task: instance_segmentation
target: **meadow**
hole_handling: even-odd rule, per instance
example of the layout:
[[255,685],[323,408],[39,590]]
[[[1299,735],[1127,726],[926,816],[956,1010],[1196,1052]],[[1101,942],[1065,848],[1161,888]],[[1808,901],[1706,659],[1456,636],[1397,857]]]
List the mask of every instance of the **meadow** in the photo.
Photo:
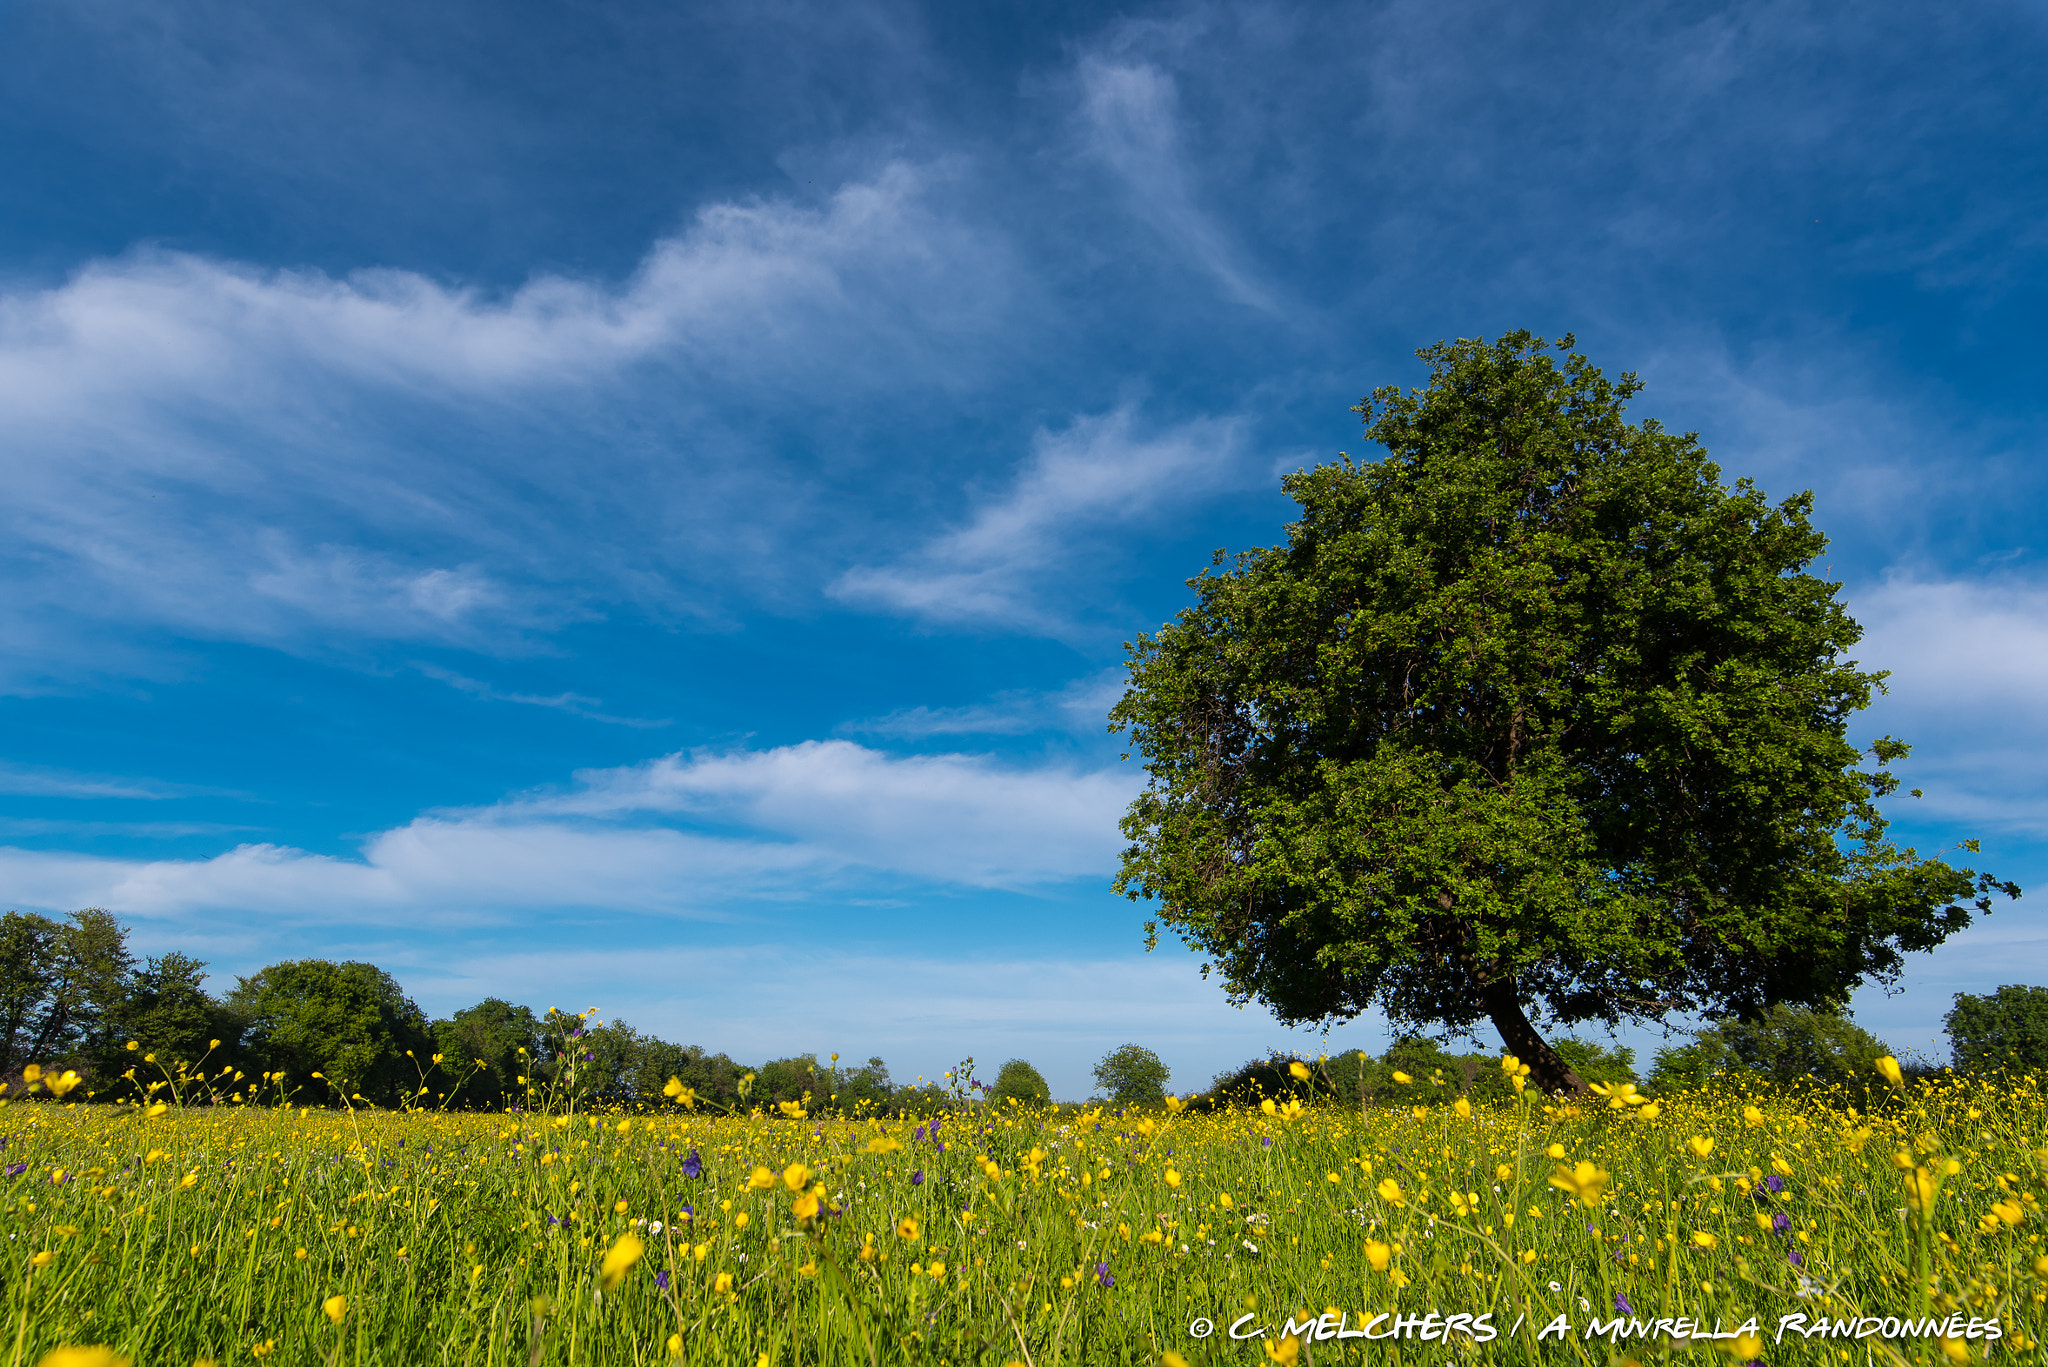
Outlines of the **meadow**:
[[1628,1085],[1575,1105],[1523,1092],[1510,1104],[1109,1108],[977,1105],[928,1116],[815,1117],[797,1107],[708,1115],[683,1088],[661,1114],[587,1114],[571,1106],[499,1114],[172,1102],[173,1088],[133,1105],[79,1104],[40,1092],[0,1110],[9,1257],[6,1363],[506,1364],[1003,1364],[1623,1361],[1904,1362],[2036,1359],[2048,1264],[2040,1242],[2048,1120],[2037,1082],[1954,1079],[1882,1089],[1866,1111],[1837,1098],[1707,1089],[1648,1101]]

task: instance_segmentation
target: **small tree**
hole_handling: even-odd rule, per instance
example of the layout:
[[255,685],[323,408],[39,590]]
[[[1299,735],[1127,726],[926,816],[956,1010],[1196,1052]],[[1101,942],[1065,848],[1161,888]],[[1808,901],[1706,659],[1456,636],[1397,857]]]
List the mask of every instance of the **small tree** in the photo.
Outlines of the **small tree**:
[[1110,1052],[1093,1069],[1093,1078],[1115,1102],[1122,1104],[1144,1104],[1163,1100],[1165,1086],[1171,1072],[1156,1053],[1132,1042]]
[[992,1094],[996,1100],[1013,1099],[1025,1104],[1043,1104],[1051,1102],[1050,1087],[1034,1065],[1022,1059],[1012,1059],[1004,1064],[998,1074]]
[[1260,1000],[1287,1024],[1351,1017],[1378,1006],[1396,1023],[1461,1030],[1486,1019],[1546,1090],[1584,1085],[1537,1024],[1655,1022],[1674,1010],[1752,1018],[1777,1003],[1838,1008],[1863,980],[1894,981],[1908,952],[1930,949],[2014,887],[1891,844],[1877,802],[1897,787],[1886,767],[1908,748],[1886,736],[1860,754],[1847,730],[1883,679],[1848,657],[1861,632],[1810,564],[1825,546],[1804,493],[1774,506],[1745,480],[1728,489],[1695,437],[1623,420],[1636,378],[1611,382],[1561,339],[1562,365],[1532,334],[1428,347],[1426,391],[1377,390],[1359,406],[1384,458],[1326,464],[1282,481],[1302,510],[1283,545],[1247,552],[1190,581],[1196,604],[1130,647],[1130,688],[1110,716],[1145,759],[1150,784],[1129,809],[1119,892],[1157,904],[1157,919],[1202,953],[1233,1001]]
[[1953,1007],[1945,1019],[1956,1067],[1965,1071],[1981,1071],[1999,1068],[2023,1070],[2048,1069],[2048,988],[2005,984],[1988,996],[1956,994]]

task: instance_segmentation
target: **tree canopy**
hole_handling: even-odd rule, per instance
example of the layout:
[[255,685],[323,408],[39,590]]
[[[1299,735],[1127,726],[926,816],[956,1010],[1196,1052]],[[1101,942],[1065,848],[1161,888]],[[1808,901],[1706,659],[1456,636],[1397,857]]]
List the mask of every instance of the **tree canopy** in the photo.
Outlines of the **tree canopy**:
[[315,1073],[337,1094],[389,1106],[417,1087],[432,1050],[427,1018],[388,973],[368,963],[310,959],[280,962],[239,980],[227,998],[227,1007],[247,1023],[250,1046],[282,1075],[287,1088],[304,1088],[317,1097],[324,1089],[312,1079]]
[[1885,736],[1859,752],[1846,733],[1883,679],[1845,656],[1861,635],[1829,582],[1806,569],[1827,542],[1809,522],[1810,494],[1772,504],[1745,479],[1728,489],[1695,436],[1623,418],[1637,378],[1610,381],[1571,346],[1523,333],[1426,347],[1427,389],[1379,388],[1358,407],[1381,459],[1327,463],[1282,481],[1301,511],[1284,544],[1216,558],[1191,584],[1196,603],[1129,647],[1131,686],[1110,716],[1145,760],[1150,783],[1129,810],[1119,892],[1157,904],[1157,920],[1205,955],[1234,1001],[1261,1000],[1288,1023],[1347,1018],[1377,1006],[1398,1024],[1461,1031],[1488,1020],[1547,1088],[1583,1085],[1537,1025],[1658,1020],[1673,1010],[1752,1018],[1776,1003],[1838,1007],[1861,981],[1895,979],[1906,952],[1931,948],[2012,887],[1891,843],[1878,805],[1907,746]]
[[1171,1071],[1154,1051],[1130,1042],[1106,1054],[1093,1069],[1093,1077],[1113,1101],[1122,1104],[1143,1104],[1162,1100]]
[[2021,1071],[2048,1069],[2048,988],[2005,984],[1989,995],[1958,993],[1945,1019],[1956,1067],[1968,1072],[2003,1068]]

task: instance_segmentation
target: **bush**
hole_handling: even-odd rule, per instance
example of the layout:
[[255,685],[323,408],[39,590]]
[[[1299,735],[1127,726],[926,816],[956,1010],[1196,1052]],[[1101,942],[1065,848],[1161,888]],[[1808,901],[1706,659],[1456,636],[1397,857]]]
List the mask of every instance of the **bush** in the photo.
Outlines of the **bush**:
[[1113,1101],[1123,1105],[1162,1102],[1170,1071],[1156,1053],[1132,1042],[1110,1052],[1094,1067],[1093,1077]]
[[1945,1018],[1956,1068],[1976,1073],[2005,1067],[2020,1071],[2048,1068],[2048,988],[2005,984],[1988,997],[1957,993],[1951,1010]]
[[1045,1104],[1051,1101],[1050,1087],[1034,1066],[1022,1059],[1011,1059],[1000,1068],[991,1097],[999,1101],[1012,1098],[1023,1104]]

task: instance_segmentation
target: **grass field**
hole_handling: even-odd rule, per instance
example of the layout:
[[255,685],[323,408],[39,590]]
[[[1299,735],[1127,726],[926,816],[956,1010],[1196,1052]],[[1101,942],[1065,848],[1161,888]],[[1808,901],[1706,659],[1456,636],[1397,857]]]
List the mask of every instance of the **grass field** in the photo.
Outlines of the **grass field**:
[[[225,1106],[149,1109],[26,1099],[0,1110],[9,1255],[6,1364],[34,1364],[59,1345],[103,1345],[145,1367],[199,1362],[535,1364],[912,1362],[954,1364],[1192,1363],[1692,1360],[1788,1362],[2039,1360],[2047,1129],[2039,1086],[1961,1081],[1911,1087],[1867,1114],[1831,1102],[1730,1092],[1556,1106],[1525,1092],[1518,1106],[1189,1112],[975,1108],[930,1120],[731,1115],[450,1114]],[[1778,1333],[1782,1318],[1910,1320],[1843,1337]],[[1662,1319],[1757,1333],[1677,1347]],[[1477,1317],[1443,1338],[1428,1315]]]

